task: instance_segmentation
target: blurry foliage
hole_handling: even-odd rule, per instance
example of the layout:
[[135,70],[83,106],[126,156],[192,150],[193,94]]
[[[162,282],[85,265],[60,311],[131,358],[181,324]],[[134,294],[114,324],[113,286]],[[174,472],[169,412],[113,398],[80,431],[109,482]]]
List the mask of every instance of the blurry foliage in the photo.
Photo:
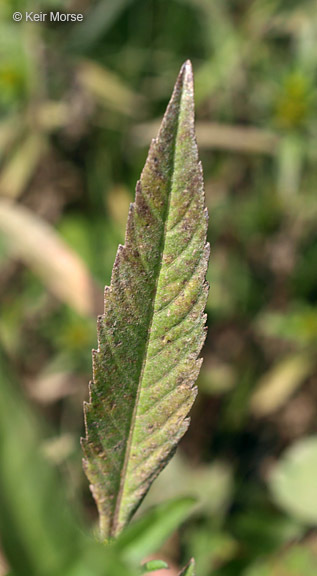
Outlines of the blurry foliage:
[[305,523],[314,525],[317,521],[317,496],[315,486],[315,481],[317,462],[317,437],[313,436],[301,440],[295,443],[280,460],[276,465],[271,475],[269,484],[274,497],[278,504]]
[[[180,568],[195,554],[198,576],[309,576],[315,574],[316,556],[315,492],[316,440],[317,404],[316,344],[317,336],[317,200],[317,13],[315,0],[67,0],[2,0],[0,7],[0,217],[0,359],[2,400],[0,473],[2,517],[1,543],[9,563],[14,561],[22,573],[32,574],[37,548],[39,568],[45,557],[62,572],[83,542],[73,536],[73,522],[65,512],[58,478],[62,478],[65,493],[77,504],[89,526],[97,517],[82,471],[77,440],[82,433],[81,405],[90,375],[90,349],[96,345],[95,316],[102,311],[102,289],[109,281],[118,242],[123,242],[124,224],[136,181],[144,163],[147,145],[156,132],[151,123],[162,116],[177,71],[185,58],[191,58],[195,70],[198,134],[205,176],[212,251],[209,279],[212,285],[207,307],[209,332],[203,355],[206,361],[199,380],[200,394],[193,411],[191,428],[182,443],[180,457],[160,480],[163,494],[167,485],[172,497],[199,496],[191,518],[161,547],[161,557]],[[13,11],[59,9],[85,12],[85,21],[76,25],[12,22]],[[118,556],[105,558],[85,543],[86,558],[69,568],[69,576],[104,574],[104,562],[111,575],[124,575],[128,567],[116,565]],[[170,506],[170,531],[164,527],[150,533],[150,542],[141,540],[155,523],[151,515],[145,522],[139,546],[131,532],[131,547],[140,559],[153,552],[186,515]],[[43,451],[58,468],[58,475],[48,473],[37,451],[45,436],[21,398],[17,400],[9,365],[13,366],[21,389],[47,423],[54,443]],[[72,309],[68,294],[71,281],[77,290],[77,309]],[[17,501],[13,498],[12,477],[23,488]],[[66,531],[54,534],[60,513]],[[17,506],[21,499],[27,519],[17,515]],[[37,491],[32,483],[37,474],[43,479]],[[62,273],[62,254],[70,256]],[[6,574],[5,562],[0,559],[1,573]]]

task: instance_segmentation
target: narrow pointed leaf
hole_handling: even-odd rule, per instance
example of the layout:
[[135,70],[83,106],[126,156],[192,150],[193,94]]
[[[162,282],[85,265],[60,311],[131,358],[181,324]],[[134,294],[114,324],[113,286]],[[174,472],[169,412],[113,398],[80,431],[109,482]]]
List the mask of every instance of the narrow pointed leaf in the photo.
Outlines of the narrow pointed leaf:
[[195,560],[192,558],[190,561],[184,568],[180,573],[179,576],[194,576],[196,575],[195,568]]
[[100,515],[101,534],[105,538],[117,535],[129,520],[161,469],[166,465],[189,424],[188,414],[196,395],[195,383],[202,362],[198,358],[205,336],[205,317],[203,313],[207,294],[205,276],[210,247],[206,243],[207,211],[204,205],[203,180],[194,132],[193,76],[190,62],[186,62],[182,67],[158,135],[152,142],[146,163],[136,189],[136,198],[130,209],[124,246],[119,246],[113,270],[110,288],[106,287],[104,315],[98,318],[98,349],[93,352],[93,381],[90,386],[90,400],[85,406],[86,437],[83,441],[84,465]]

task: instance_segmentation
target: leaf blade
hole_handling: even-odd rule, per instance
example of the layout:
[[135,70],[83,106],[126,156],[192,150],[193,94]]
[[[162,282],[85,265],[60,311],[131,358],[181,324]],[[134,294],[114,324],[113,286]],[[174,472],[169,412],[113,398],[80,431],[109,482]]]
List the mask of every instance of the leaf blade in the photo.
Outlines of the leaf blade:
[[189,424],[187,416],[196,396],[195,382],[202,362],[197,359],[205,338],[205,317],[203,313],[208,290],[205,278],[210,246],[206,243],[207,211],[204,205],[203,180],[194,131],[193,81],[191,65],[188,60],[182,67],[157,138],[153,140],[146,163],[136,189],[136,200],[130,209],[124,246],[119,246],[113,270],[110,288],[105,289],[105,314],[98,319],[98,350],[93,352],[93,366],[94,378],[90,386],[90,402],[85,407],[86,437],[82,443],[85,456],[84,465],[99,511],[102,536],[107,537],[117,535],[135,511],[155,477],[168,461]]
[[195,560],[192,558],[189,562],[183,569],[180,573],[179,576],[195,576],[196,572],[195,571]]
[[152,508],[139,518],[132,522],[116,539],[114,543],[114,549],[118,551],[118,555],[126,560],[129,565],[134,564],[139,564],[144,558],[157,552],[168,538],[192,513],[195,503],[195,499],[187,497],[167,501],[160,505]]

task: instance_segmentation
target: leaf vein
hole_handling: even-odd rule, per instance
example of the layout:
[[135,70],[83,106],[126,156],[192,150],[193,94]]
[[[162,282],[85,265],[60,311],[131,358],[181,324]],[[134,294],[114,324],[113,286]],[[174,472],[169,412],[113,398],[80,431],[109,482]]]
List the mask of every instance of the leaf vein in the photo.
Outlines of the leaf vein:
[[179,296],[183,294],[190,283],[193,279],[199,267],[203,262],[203,258],[201,257],[198,261],[191,275],[186,281],[186,282],[181,288],[177,294],[167,303],[166,303],[155,311],[156,314],[158,314],[165,310],[179,298]]

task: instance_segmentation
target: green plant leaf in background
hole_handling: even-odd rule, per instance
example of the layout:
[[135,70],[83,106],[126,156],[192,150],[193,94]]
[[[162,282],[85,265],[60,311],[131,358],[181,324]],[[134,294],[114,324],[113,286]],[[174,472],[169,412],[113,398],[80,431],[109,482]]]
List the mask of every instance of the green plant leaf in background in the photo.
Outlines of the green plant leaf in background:
[[291,546],[287,549],[276,555],[265,560],[260,560],[256,562],[243,572],[243,576],[315,576],[316,572],[316,563],[317,557],[316,546],[312,538],[312,542],[308,539],[301,544],[296,544]]
[[161,560],[151,560],[153,561],[146,562],[142,567],[142,574],[151,572],[163,569],[167,569],[169,565],[165,562]]
[[42,454],[39,443],[43,430],[37,418],[16,388],[7,359],[0,348],[0,489],[0,523],[1,547],[14,576],[137,576],[133,567],[128,568],[111,547],[102,546],[84,533],[81,527],[77,526],[63,493],[62,480]]
[[60,573],[65,573],[72,560],[78,556],[82,543],[81,534],[68,511],[56,473],[45,461],[39,449],[39,441],[41,430],[33,414],[16,389],[12,376],[8,377],[9,365],[0,348],[0,456],[1,460],[0,475],[0,523],[1,543],[7,559],[15,574],[23,576],[28,574],[50,576]]
[[202,362],[197,359],[205,338],[205,317],[203,313],[208,289],[205,278],[210,246],[206,244],[207,211],[204,205],[203,180],[194,131],[193,78],[189,60],[182,67],[157,138],[152,142],[147,160],[136,190],[136,200],[130,209],[125,242],[125,246],[119,246],[110,287],[105,289],[105,309],[98,321],[98,350],[93,352],[93,381],[90,386],[90,401],[85,407],[86,437],[83,441],[84,465],[99,510],[101,534],[104,538],[116,536],[129,520],[161,469],[166,465],[189,424],[187,416],[196,396],[195,382]]
[[126,560],[130,563],[137,565],[144,558],[157,551],[164,542],[179,526],[188,516],[192,510],[196,499],[187,497],[170,500],[149,510],[140,518],[127,527],[124,531],[114,542],[114,548],[118,551],[118,555]]
[[278,504],[292,516],[308,524],[317,524],[317,496],[316,485],[317,463],[317,435],[300,440],[289,448],[277,464],[272,473],[269,480],[269,486],[274,499]]

